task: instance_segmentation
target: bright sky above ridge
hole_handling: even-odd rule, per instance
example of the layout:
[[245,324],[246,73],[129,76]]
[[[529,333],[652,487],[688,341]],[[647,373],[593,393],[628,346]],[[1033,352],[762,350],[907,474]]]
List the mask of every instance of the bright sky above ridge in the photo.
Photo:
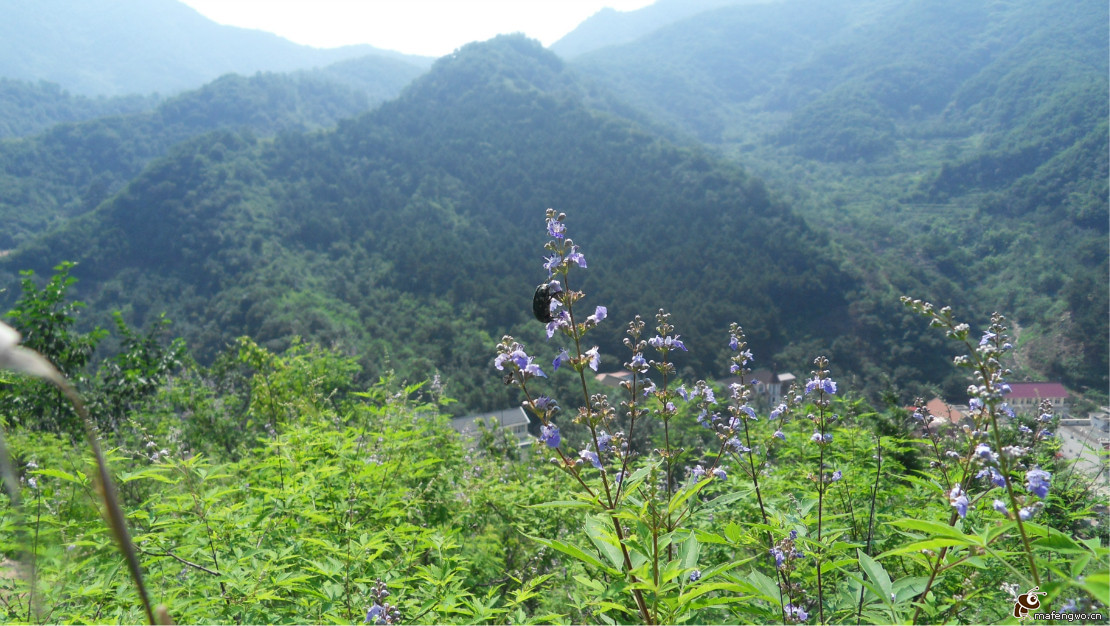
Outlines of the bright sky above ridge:
[[521,32],[548,46],[572,30],[580,23],[604,7],[625,11],[634,10],[650,4],[654,0],[180,0],[213,21],[222,24],[268,31],[300,44],[324,48],[363,43],[411,54],[442,56],[469,42],[488,39],[499,34]]

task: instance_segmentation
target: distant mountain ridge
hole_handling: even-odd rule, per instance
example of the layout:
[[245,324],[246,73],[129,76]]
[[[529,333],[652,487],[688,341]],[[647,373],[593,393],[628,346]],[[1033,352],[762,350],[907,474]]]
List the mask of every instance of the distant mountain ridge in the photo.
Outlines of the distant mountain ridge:
[[1107,394],[1110,328],[1090,322],[1108,309],[1107,236],[1110,224],[1108,157],[1110,6],[1094,0],[1067,2],[959,0],[784,0],[770,4],[721,6],[665,25],[628,43],[600,48],[573,58],[569,65],[639,109],[730,155],[796,198],[798,212],[840,234],[840,243],[883,269],[894,276],[907,258],[945,300],[963,299],[991,311],[1009,312],[1025,330],[1021,360],[1034,368],[1020,375],[1060,377],[1073,386]]
[[653,3],[640,9],[631,11],[620,11],[607,7],[590,17],[548,48],[565,59],[569,59],[604,47],[631,42],[669,24],[720,6],[777,1],[773,0],[657,0]]
[[420,70],[429,66],[432,59],[382,50],[369,46],[349,46],[333,49],[320,49],[299,45],[270,33],[215,24],[191,8],[175,0],[0,0],[0,76],[34,82],[46,80],[80,95],[172,94],[204,84],[226,73],[252,74],[259,71],[281,72],[327,66],[335,62],[373,54],[395,63],[407,63]]
[[[88,211],[120,190],[153,160],[168,153],[176,144],[221,128],[265,136],[332,126],[340,119],[357,115],[384,100],[383,93],[394,97],[409,78],[403,74],[392,81],[375,72],[373,82],[358,73],[358,59],[326,73],[321,71],[290,74],[257,74],[249,78],[230,74],[199,88],[165,100],[151,110],[55,125],[38,135],[0,141],[0,216],[8,226],[0,236],[0,249],[9,249],[51,226]],[[57,91],[46,89],[43,99],[67,102]],[[363,90],[343,85],[352,83],[379,95],[373,100]],[[94,102],[77,98],[75,106]]]
[[[299,335],[357,351],[371,375],[393,369],[412,380],[440,371],[466,406],[491,408],[509,401],[488,370],[493,337],[509,330],[542,347],[543,327],[530,318],[531,289],[542,278],[543,209],[552,205],[572,214],[573,236],[591,258],[580,286],[592,294],[589,305],[606,304],[615,323],[596,333],[608,363],[620,366],[622,321],[668,307],[691,349],[687,375],[718,375],[728,362],[722,334],[731,320],[745,324],[753,347],[766,357],[805,340],[828,346],[840,333],[868,333],[869,322],[850,313],[849,300],[861,287],[859,279],[842,269],[823,235],[810,229],[756,179],[702,151],[678,148],[582,103],[588,91],[558,57],[522,37],[500,37],[444,57],[399,98],[327,132],[281,134],[273,142],[224,130],[194,138],[153,163],[115,197],[0,259],[0,267],[9,272],[30,266],[40,273],[61,259],[77,260],[78,293],[97,312],[120,308],[138,325],[165,310],[203,358],[210,358],[235,336],[247,334],[276,347]],[[842,353],[845,368],[883,358],[883,348],[862,339]],[[944,363],[942,352],[923,351],[917,366],[926,371]],[[782,358],[798,359],[797,347]]]

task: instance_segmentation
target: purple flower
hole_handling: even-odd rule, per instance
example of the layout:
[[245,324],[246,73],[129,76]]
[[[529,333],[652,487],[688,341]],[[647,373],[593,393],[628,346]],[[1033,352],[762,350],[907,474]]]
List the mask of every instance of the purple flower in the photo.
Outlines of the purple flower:
[[689,582],[693,583],[700,579],[702,575],[702,573],[699,569],[695,569],[690,573],[689,578]]
[[730,337],[729,348],[734,351],[739,350],[739,341],[737,336],[734,335]]
[[1005,503],[998,499],[993,500],[993,507],[996,511],[1005,515],[1008,515],[1008,509],[1005,504]]
[[1049,490],[1051,474],[1039,468],[1035,467],[1034,469],[1028,471],[1026,475],[1026,484],[1027,490],[1042,499],[1046,498]]
[[781,403],[773,410],[772,410],[769,416],[769,419],[774,420],[779,419],[781,416],[787,409],[786,405]]
[[804,621],[808,618],[808,614],[801,606],[797,606],[787,603],[784,608],[788,620],[795,623]]
[[648,365],[646,360],[640,352],[633,355],[633,356],[629,364],[630,369],[635,372],[642,374],[648,370]]
[[957,509],[958,514],[961,518],[966,517],[968,507],[970,503],[966,495],[958,484],[951,489],[950,498],[950,504]]
[[833,395],[836,394],[837,386],[835,382],[828,378],[818,378],[816,377],[806,382],[805,393],[809,394],[818,389],[829,395]]
[[1033,515],[1033,509],[1029,507],[1024,507],[1019,510],[1019,515],[1022,521],[1028,521]]
[[499,354],[495,357],[494,364],[495,368],[499,370],[505,370],[505,363],[510,363],[528,376],[532,376],[547,377],[537,365],[533,363],[533,357],[527,355],[519,344],[514,344],[512,351]]
[[375,604],[371,606],[367,613],[365,621],[366,623],[381,624],[386,624],[384,612],[385,614],[384,608],[380,605],[375,603]]
[[600,359],[598,346],[595,346],[584,353],[584,356],[588,357],[588,364],[591,369],[596,372],[598,369]]
[[557,371],[562,364],[563,363],[570,359],[570,357],[566,348],[563,348],[559,354],[555,358],[552,363],[553,367],[553,371]]
[[549,397],[540,395],[534,400],[533,405],[537,410],[546,411],[550,409],[557,410],[559,408],[553,399]]
[[595,323],[599,322],[607,318],[607,308],[600,305],[596,307],[594,315],[588,317],[587,320],[589,321],[591,320]]
[[658,335],[648,340],[649,344],[655,349],[663,351],[665,350],[680,349],[684,351],[688,351],[683,342],[679,339],[680,335],[662,337]]
[[678,394],[683,400],[688,402],[691,394],[687,390],[684,385],[680,385],[677,390],[676,390]]
[[785,435],[782,430],[776,430],[776,431],[773,435],[773,437],[780,439],[784,442],[786,440]]
[[587,268],[586,260],[583,254],[579,251],[579,247],[576,245],[572,245],[569,251],[566,255],[566,261],[569,262],[575,263],[580,267],[584,269]]
[[553,448],[559,447],[561,440],[559,429],[555,424],[547,424],[542,427],[541,432],[541,438],[548,447]]
[[1006,484],[1005,479],[999,471],[993,467],[986,467],[979,471],[976,476],[977,479],[981,478],[988,477],[993,484],[998,487],[1004,487]]
[[553,320],[546,325],[546,331],[547,337],[549,340],[558,329],[569,327],[570,323],[569,314],[564,310],[554,315]]
[[601,469],[601,464],[597,453],[589,450],[581,450],[579,454],[580,458],[591,463],[596,469]]
[[771,548],[769,552],[774,557],[776,564],[776,568],[782,569],[785,563],[786,556],[782,549],[776,546]]
[[746,446],[736,437],[731,437],[726,443],[726,447],[732,451],[738,453],[746,453],[752,450]]
[[714,469],[713,468],[712,472],[717,479],[723,480],[727,479],[727,474],[723,468],[718,467]]
[[562,260],[558,255],[553,255],[548,257],[544,257],[545,261],[543,265],[544,269],[548,271],[549,277],[553,276],[555,269],[558,268]]
[[656,386],[652,380],[648,379],[646,383],[643,388],[643,394],[645,397],[656,391]]
[[837,470],[832,474],[831,479],[832,482],[836,482],[842,479],[842,472],[841,470]]
[[696,480],[700,480],[705,477],[706,471],[701,464],[697,464],[691,471],[691,475],[695,477]]
[[597,436],[598,450],[603,453],[608,452],[611,448],[611,444],[612,436],[605,431],[601,431]]
[[997,454],[992,452],[990,446],[985,443],[980,443],[976,446],[975,455],[984,461],[988,461],[997,462],[998,458]]
[[747,405],[742,405],[744,406],[739,407],[739,410],[748,416],[752,420],[758,420],[755,410],[751,407]]
[[547,232],[550,237],[557,239],[562,239],[565,237],[566,227],[564,223],[559,221],[556,218],[550,217],[547,220]]
[[1040,432],[1038,436],[1041,438],[1050,438],[1054,437],[1054,434],[1046,429],[1042,429]]

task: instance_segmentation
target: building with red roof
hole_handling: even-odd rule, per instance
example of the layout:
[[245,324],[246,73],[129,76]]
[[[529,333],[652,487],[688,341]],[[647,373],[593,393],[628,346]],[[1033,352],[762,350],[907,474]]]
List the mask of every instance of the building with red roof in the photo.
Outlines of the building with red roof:
[[1051,401],[1055,414],[1064,416],[1068,415],[1070,394],[1062,384],[1057,382],[1016,382],[1010,383],[1011,393],[1004,398],[1017,413],[1033,413],[1039,410],[1040,403],[1045,400]]

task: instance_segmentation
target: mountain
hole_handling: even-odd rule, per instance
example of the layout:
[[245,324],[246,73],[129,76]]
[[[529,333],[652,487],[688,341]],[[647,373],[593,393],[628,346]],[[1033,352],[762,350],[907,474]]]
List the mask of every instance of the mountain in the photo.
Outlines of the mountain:
[[150,111],[56,125],[41,134],[18,139],[0,140],[0,213],[8,226],[0,237],[0,249],[8,249],[55,224],[88,211],[117,192],[155,158],[165,155],[172,147],[188,139],[223,127],[265,136],[332,126],[340,119],[362,113],[381,100],[373,101],[364,92],[339,83],[359,84],[361,67],[362,85],[376,84],[377,93],[399,92],[406,75],[398,74],[391,84],[380,79],[381,74],[371,69],[373,80],[366,80],[367,66],[378,67],[371,59],[360,59],[324,72],[304,72],[296,75],[258,74],[249,78],[230,74],[200,88],[166,100]]
[[704,12],[710,9],[726,5],[757,2],[762,0],[697,0],[658,0],[648,6],[632,11],[618,11],[609,7],[605,7],[579,25],[572,31],[550,46],[551,50],[565,59],[569,59],[608,46],[621,44],[633,41],[675,21]]
[[318,67],[353,58],[375,55],[390,63],[412,65],[414,74],[425,69],[432,60],[359,45],[325,50],[299,45],[272,34],[216,24],[177,0],[0,0],[0,76],[34,82],[44,79],[80,95],[119,95],[158,92],[166,96],[204,84],[226,73],[252,74],[259,71],[282,72]]
[[42,81],[35,83],[4,78],[0,78],[0,139],[37,134],[56,124],[64,122],[75,122],[102,117],[131,114],[148,110],[158,104],[159,98],[148,96],[125,96],[110,98],[102,97],[94,98],[72,95],[55,84]]
[[1110,345],[1105,323],[1091,323],[1108,308],[1105,289],[1096,289],[1086,300],[1069,295],[1083,286],[1107,284],[1108,160],[1108,9],[1104,2],[1085,1],[1059,6],[1035,2],[846,0],[842,2],[787,0],[759,5],[719,7],[664,26],[627,44],[599,49],[572,59],[572,67],[642,110],[739,161],[789,196],[799,213],[829,230],[855,263],[900,273],[911,258],[922,281],[945,300],[968,302],[979,317],[996,310],[1008,313],[1020,324],[1018,376],[1063,378],[1072,388],[1107,393]]
[[[32,268],[41,273],[61,260],[75,260],[79,294],[96,312],[119,308],[137,325],[166,310],[201,358],[210,359],[233,338],[244,333],[279,347],[300,334],[359,354],[371,375],[391,369],[412,380],[441,372],[465,408],[491,408],[510,401],[489,368],[494,338],[509,330],[543,350],[543,326],[530,319],[532,288],[543,279],[543,210],[551,205],[571,214],[572,235],[588,254],[590,270],[580,275],[590,305],[605,304],[613,321],[640,314],[650,321],[660,306],[671,310],[692,352],[680,365],[684,376],[724,374],[728,322],[741,322],[764,361],[805,370],[813,348],[841,351],[846,370],[857,364],[861,376],[882,369],[885,346],[871,340],[873,306],[854,303],[862,282],[843,268],[824,235],[814,231],[745,171],[700,150],[676,147],[619,118],[586,106],[592,90],[551,53],[522,37],[500,37],[441,59],[398,99],[329,131],[281,134],[271,141],[226,130],[197,137],[160,158],[110,200],[0,259],[3,271]],[[923,350],[898,365],[923,380],[945,371],[943,351]],[[622,320],[596,332],[609,366],[620,366]],[[901,326],[900,307],[890,298],[882,306],[895,312],[885,323]]]

